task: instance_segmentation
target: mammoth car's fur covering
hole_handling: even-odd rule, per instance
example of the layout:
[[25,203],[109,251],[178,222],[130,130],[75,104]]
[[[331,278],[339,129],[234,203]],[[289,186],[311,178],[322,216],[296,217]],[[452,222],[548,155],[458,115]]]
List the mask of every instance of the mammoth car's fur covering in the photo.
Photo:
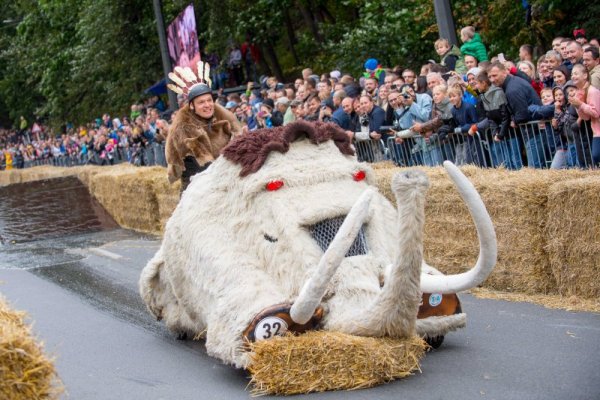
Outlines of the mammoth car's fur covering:
[[[374,176],[367,164],[357,162],[346,136],[334,125],[297,123],[277,130],[261,130],[235,139],[205,172],[195,175],[166,226],[161,248],[143,270],[140,280],[140,293],[149,310],[175,332],[204,337],[209,354],[237,367],[246,368],[251,359],[241,335],[255,316],[268,307],[283,303],[294,303],[291,315],[310,315],[313,310],[307,304],[319,304],[325,311],[319,328],[362,336],[405,338],[415,334],[444,333],[464,325],[464,313],[439,322],[434,318],[421,326],[416,320],[421,295],[420,280],[429,288],[440,287],[440,294],[468,286],[461,275],[452,276],[449,282],[422,261],[422,235],[427,178],[422,172],[408,171],[395,177],[392,186],[397,198],[396,208],[373,188]],[[482,253],[472,273],[476,285],[493,266],[496,254],[486,255],[486,249],[495,252],[495,238],[487,225],[476,222],[482,243]],[[335,238],[326,243],[326,252],[319,244],[322,227],[330,226],[329,220],[347,217]],[[278,190],[266,191],[266,185],[274,180],[284,183]],[[350,245],[360,235],[362,249],[349,253]],[[487,214],[481,203],[473,214]],[[483,243],[493,239],[493,246]]]
[[168,177],[171,184],[180,178],[185,167],[183,161],[186,156],[193,156],[201,166],[216,159],[223,148],[227,145],[231,138],[241,134],[241,126],[234,115],[219,104],[215,104],[214,115],[210,122],[204,121],[195,114],[187,105],[178,110],[168,134],[165,152],[168,169]]

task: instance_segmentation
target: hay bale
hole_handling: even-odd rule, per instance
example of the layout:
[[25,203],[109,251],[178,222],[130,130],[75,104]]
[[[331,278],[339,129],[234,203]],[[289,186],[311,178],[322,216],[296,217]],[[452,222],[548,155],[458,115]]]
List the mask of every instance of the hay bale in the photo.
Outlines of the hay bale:
[[43,344],[38,344],[32,336],[30,327],[24,323],[25,314],[10,309],[4,299],[0,295],[0,399],[7,400],[57,399],[63,388],[52,362],[43,352]]
[[88,166],[65,167],[45,166],[40,166],[22,169],[16,169],[0,172],[0,186],[5,186],[9,184],[22,183],[71,176],[77,176],[87,186],[89,182],[89,177],[105,168],[106,167],[94,166]]
[[[559,181],[584,176],[591,172],[576,170],[531,170],[509,171],[502,169],[482,169],[471,166],[461,168],[473,183],[481,195],[495,226],[498,242],[498,262],[494,270],[483,286],[497,290],[516,291],[527,293],[557,293],[557,285],[546,249],[547,241],[545,229],[547,218],[548,195],[550,187]],[[475,228],[465,204],[442,168],[420,167],[429,175],[431,186],[427,196],[424,249],[427,262],[446,273],[461,273],[475,264],[479,250]],[[376,171],[379,189],[387,198],[393,198],[390,188],[391,177],[399,168]]]
[[90,192],[104,207],[120,226],[144,232],[155,233],[160,231],[160,225],[158,203],[153,187],[154,171],[163,169],[159,167],[136,167],[128,165],[120,165],[112,167],[103,167],[103,170],[91,177],[89,188]]
[[71,167],[74,171],[74,173],[78,178],[85,186],[89,188],[91,181],[92,177],[101,172],[105,169],[105,167],[99,166],[89,165],[84,166]]
[[181,183],[179,180],[173,184],[168,183],[167,174],[165,167],[153,171],[152,182],[153,180],[153,189],[157,198],[160,228],[160,233],[163,233],[166,223],[172,214],[180,200],[180,193]]
[[568,296],[580,296],[590,299],[598,299],[600,295],[600,242],[600,175],[596,174],[585,178],[557,182],[550,188],[548,206],[548,221],[546,228],[548,239],[547,247],[552,271],[558,284],[558,290],[561,295]]
[[21,177],[20,170],[11,169],[13,170],[8,170],[0,171],[0,186],[6,186],[11,184],[20,183],[21,181]]
[[366,388],[407,376],[419,370],[419,362],[427,346],[421,338],[415,336],[407,339],[376,338],[360,337],[336,332],[312,331],[298,336],[289,335],[251,344],[252,360],[248,369],[251,373],[252,395],[264,395],[269,394],[286,395],[333,390],[346,390]]

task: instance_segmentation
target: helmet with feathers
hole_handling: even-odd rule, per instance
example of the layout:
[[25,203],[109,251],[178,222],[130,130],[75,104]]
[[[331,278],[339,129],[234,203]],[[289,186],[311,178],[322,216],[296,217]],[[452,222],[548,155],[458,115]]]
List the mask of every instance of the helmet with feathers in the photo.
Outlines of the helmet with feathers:
[[169,78],[173,83],[168,83],[167,87],[175,93],[185,96],[188,102],[194,101],[193,99],[202,95],[212,93],[210,75],[210,64],[199,61],[197,65],[198,71],[197,77],[190,67],[175,67],[173,72],[168,73]]

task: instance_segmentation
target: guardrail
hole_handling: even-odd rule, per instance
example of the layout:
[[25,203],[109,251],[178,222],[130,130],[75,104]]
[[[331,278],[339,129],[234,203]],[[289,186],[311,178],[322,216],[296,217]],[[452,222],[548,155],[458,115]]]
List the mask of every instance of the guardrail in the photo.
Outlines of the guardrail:
[[[154,143],[145,147],[131,146],[126,148],[122,147],[117,147],[112,151],[99,153],[93,150],[89,150],[86,154],[81,154],[63,155],[56,157],[51,156],[34,160],[24,161],[23,168],[45,165],[50,165],[63,167],[67,167],[85,165],[113,165],[128,162],[134,165],[141,166],[153,166],[158,165],[166,167],[165,149],[164,144]],[[15,165],[13,160],[13,168],[19,168],[20,166]]]
[[496,168],[502,166],[508,169],[517,170],[524,167],[541,168],[594,168],[592,157],[592,131],[589,121],[584,121],[578,129],[571,129],[568,134],[554,132],[550,121],[534,121],[509,128],[507,137],[499,141],[494,140],[491,128],[473,135],[450,133],[446,136],[432,135],[427,138],[415,133],[412,137],[404,137],[399,143],[392,137],[385,142],[378,140],[355,141],[354,144],[359,161],[374,162],[389,160],[400,166],[412,166],[421,165],[432,166],[441,165],[443,161],[449,160],[458,165],[472,164],[485,168]]
[[[434,134],[427,138],[417,134],[402,139],[401,143],[397,143],[393,137],[383,140],[353,141],[359,161],[373,163],[390,160],[399,166],[416,166],[420,165],[433,166],[441,165],[447,159],[458,165],[472,164],[485,168],[496,168],[502,166],[508,169],[517,170],[526,166],[534,168],[594,168],[592,157],[592,139],[593,135],[589,121],[584,121],[578,129],[569,129],[567,133],[556,134],[553,129],[550,121],[534,121],[509,128],[507,137],[500,141],[494,141],[491,128],[473,135],[450,133],[444,137]],[[112,152],[99,154],[93,150],[84,155],[52,157],[24,162],[24,168],[41,165],[70,166],[91,164],[96,165],[109,165],[127,162],[140,166],[166,165],[164,144],[154,143],[143,148],[132,146],[126,148],[118,147]],[[13,168],[20,168],[13,163]]]

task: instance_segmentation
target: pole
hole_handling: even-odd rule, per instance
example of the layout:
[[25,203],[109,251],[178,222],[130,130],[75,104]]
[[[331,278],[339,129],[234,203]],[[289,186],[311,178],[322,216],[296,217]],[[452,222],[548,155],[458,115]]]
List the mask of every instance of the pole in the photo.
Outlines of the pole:
[[448,40],[452,46],[453,43],[454,45],[458,44],[454,22],[451,9],[450,0],[434,0],[434,7],[437,23],[439,30],[440,38],[444,38]]
[[[153,0],[153,3],[157,26],[158,35],[164,75],[167,82],[169,82],[168,74],[171,72],[172,67],[168,49],[164,23],[162,12],[161,0]],[[167,90],[168,96],[169,108],[173,111],[178,109],[177,95],[170,90]]]

